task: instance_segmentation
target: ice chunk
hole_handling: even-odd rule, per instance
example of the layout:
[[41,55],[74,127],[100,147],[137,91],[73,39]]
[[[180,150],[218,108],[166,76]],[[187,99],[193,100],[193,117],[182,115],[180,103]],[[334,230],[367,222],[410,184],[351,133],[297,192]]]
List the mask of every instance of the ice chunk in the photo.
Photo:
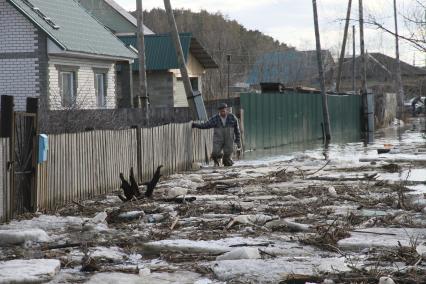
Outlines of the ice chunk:
[[329,195],[333,197],[337,197],[338,196],[336,190],[333,186],[330,186],[328,189],[328,191]]
[[100,260],[104,260],[116,262],[122,261],[123,259],[126,255],[120,248],[116,247],[109,247],[111,248],[103,247],[95,247],[93,251],[91,250],[90,256],[93,258],[99,259]]
[[92,276],[90,280],[85,283],[92,284],[118,284],[116,283],[125,284],[171,284],[176,283],[183,284],[206,283],[212,283],[210,282],[206,282],[207,279],[203,278],[198,274],[193,272],[185,271],[178,271],[180,272],[166,273],[168,272],[156,273],[152,273],[144,276],[121,273],[99,273]]
[[395,284],[395,283],[392,278],[388,277],[381,277],[379,280],[379,284]]
[[273,218],[270,216],[262,214],[258,214],[254,215],[241,215],[234,217],[230,223],[228,224],[228,228],[230,228],[233,224],[237,224],[256,225],[263,225],[267,222],[271,221]]
[[338,241],[338,247],[345,250],[353,250],[358,251],[367,248],[381,248],[396,249],[399,243],[404,246],[410,246],[411,239],[418,239],[419,243],[424,242],[426,234],[426,229],[420,228],[370,228],[368,229],[360,229],[354,232],[352,232],[350,237]]
[[171,199],[181,196],[185,196],[187,194],[188,190],[185,188],[179,187],[175,187],[166,190],[166,198],[170,198]]
[[0,246],[9,245],[17,245],[22,244],[29,241],[34,242],[47,242],[51,240],[45,231],[40,229],[27,229],[25,230],[0,230]]
[[144,277],[142,276],[147,276],[151,274],[151,270],[148,268],[142,268],[144,269],[139,269],[139,276]]
[[96,223],[101,223],[105,222],[105,221],[107,217],[107,213],[105,212],[101,212],[96,215],[96,216],[91,219],[91,222]]
[[270,229],[275,230],[282,229],[284,228],[290,231],[295,232],[307,232],[312,231],[311,227],[309,225],[293,222],[289,220],[274,220],[269,222],[265,224],[265,226]]
[[99,273],[92,276],[90,280],[85,283],[90,284],[118,284],[116,283],[125,284],[137,284],[142,283],[141,281],[143,278],[138,275],[127,274],[123,273]]
[[29,260],[12,260],[8,261],[0,262],[0,284],[13,283],[41,283],[49,281],[59,272],[60,268],[60,261],[53,259],[33,259]]
[[59,229],[60,230],[66,230],[70,228],[76,228],[80,229],[85,219],[79,217],[69,216],[66,217],[50,215],[42,215],[29,220],[13,221],[6,225],[0,225],[0,229],[12,229],[16,230],[21,229],[41,229],[46,231]]
[[346,266],[344,258],[297,257],[297,258],[290,257],[288,258],[276,258],[271,260],[253,259],[230,260],[218,261],[214,262],[211,267],[217,278],[222,281],[238,281],[242,283],[279,283],[284,280],[287,280],[294,275],[318,276],[320,274],[333,271],[335,273],[336,271],[341,272],[351,270]]
[[217,257],[216,260],[220,261],[223,260],[229,260],[250,259],[257,259],[261,258],[259,251],[257,248],[243,247],[242,248],[238,248],[224,254]]

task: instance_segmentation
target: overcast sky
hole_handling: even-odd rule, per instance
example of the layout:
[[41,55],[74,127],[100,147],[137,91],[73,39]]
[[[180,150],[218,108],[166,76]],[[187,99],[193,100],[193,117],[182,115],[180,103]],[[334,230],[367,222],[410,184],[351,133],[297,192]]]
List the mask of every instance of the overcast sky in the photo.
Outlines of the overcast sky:
[[[236,20],[247,28],[262,31],[278,40],[301,50],[315,49],[315,42],[313,22],[312,1],[308,0],[189,0],[171,0],[173,8],[184,8],[196,11],[203,9],[213,12],[220,11],[230,19]],[[334,57],[342,42],[344,22],[338,20],[345,18],[348,0],[318,0],[322,48],[332,49]],[[384,33],[371,28],[366,28],[365,34],[366,42],[366,47],[369,52],[382,52],[394,57],[394,39]],[[364,0],[365,9],[364,13],[366,18],[370,15],[374,16],[387,26],[393,30],[392,15],[393,0]],[[402,59],[412,64],[415,58],[417,65],[424,65],[425,56],[407,44],[401,43],[401,55]],[[402,13],[412,9],[414,0],[397,0],[398,9]],[[144,9],[159,7],[163,8],[163,0],[143,0]],[[135,10],[135,0],[114,0],[128,10]],[[353,0],[353,13],[351,18],[356,19],[358,15],[358,0]],[[402,33],[407,32],[401,17],[400,20],[400,28]],[[357,21],[352,23],[357,25]],[[349,45],[353,45],[350,40]]]

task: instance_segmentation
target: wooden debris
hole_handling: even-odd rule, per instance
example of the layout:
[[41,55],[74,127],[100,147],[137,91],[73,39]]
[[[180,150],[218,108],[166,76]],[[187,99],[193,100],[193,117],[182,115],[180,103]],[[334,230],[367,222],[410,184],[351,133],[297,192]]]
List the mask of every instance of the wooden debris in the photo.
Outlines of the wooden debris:
[[177,224],[180,218],[178,217],[177,216],[170,227],[170,230],[173,230]]

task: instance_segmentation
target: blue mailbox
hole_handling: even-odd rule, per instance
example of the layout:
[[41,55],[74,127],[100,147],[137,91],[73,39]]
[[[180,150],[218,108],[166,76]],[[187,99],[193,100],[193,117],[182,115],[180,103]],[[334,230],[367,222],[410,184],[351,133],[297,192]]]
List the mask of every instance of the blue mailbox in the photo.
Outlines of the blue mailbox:
[[48,136],[45,134],[40,134],[39,137],[39,148],[38,159],[38,163],[42,163],[46,161],[47,161],[48,142]]

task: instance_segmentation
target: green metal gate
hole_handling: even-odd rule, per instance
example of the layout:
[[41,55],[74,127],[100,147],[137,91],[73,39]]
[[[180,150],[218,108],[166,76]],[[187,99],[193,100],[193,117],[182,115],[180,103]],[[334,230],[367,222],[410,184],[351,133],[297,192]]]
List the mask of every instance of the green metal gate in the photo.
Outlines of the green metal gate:
[[[320,94],[312,93],[302,93],[285,91],[287,92],[283,93],[245,94],[241,95],[241,107],[244,111],[244,126],[245,148],[248,149],[270,148],[290,144],[322,139],[323,135],[322,124],[323,120],[322,113],[322,99]],[[330,114],[330,121],[332,129],[332,139],[347,139],[356,140],[360,138],[361,104],[361,97],[357,95],[329,95],[328,99]]]

